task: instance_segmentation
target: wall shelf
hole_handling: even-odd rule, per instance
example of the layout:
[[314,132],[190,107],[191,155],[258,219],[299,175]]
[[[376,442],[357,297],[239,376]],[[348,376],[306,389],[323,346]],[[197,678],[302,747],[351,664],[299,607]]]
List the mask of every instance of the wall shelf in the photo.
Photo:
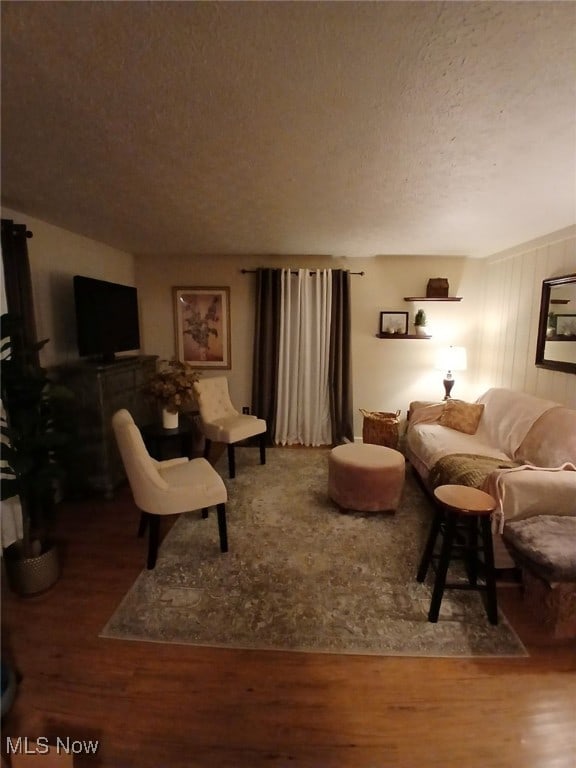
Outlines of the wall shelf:
[[404,297],[404,301],[409,302],[433,301],[436,302],[460,302],[462,299],[462,297]]
[[396,333],[392,334],[388,333],[379,333],[376,338],[387,339],[429,339],[433,337],[429,335],[406,334]]

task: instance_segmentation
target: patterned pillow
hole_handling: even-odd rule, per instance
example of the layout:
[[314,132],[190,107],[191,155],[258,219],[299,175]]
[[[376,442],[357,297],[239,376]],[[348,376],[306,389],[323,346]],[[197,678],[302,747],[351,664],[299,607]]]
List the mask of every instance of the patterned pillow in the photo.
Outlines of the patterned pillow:
[[482,416],[484,408],[484,404],[473,404],[458,400],[447,400],[443,411],[437,423],[450,428],[468,434],[475,434]]

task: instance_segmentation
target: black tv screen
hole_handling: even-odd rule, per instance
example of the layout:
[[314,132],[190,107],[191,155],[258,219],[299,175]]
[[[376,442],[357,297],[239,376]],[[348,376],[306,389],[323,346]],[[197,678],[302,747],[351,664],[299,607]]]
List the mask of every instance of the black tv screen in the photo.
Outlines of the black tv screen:
[[139,350],[140,344],[139,322],[137,288],[78,275],[73,278],[76,315],[78,352],[81,357],[95,356],[104,361],[113,361],[115,352]]

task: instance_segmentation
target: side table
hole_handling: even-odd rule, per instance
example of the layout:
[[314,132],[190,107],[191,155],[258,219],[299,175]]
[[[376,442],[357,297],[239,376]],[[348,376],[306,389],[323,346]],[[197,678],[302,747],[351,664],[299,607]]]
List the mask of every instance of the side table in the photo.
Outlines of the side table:
[[161,423],[150,424],[141,428],[142,437],[151,456],[158,461],[181,456],[192,458],[202,454],[194,447],[196,432],[194,421],[180,413],[179,426],[174,429],[165,429]]

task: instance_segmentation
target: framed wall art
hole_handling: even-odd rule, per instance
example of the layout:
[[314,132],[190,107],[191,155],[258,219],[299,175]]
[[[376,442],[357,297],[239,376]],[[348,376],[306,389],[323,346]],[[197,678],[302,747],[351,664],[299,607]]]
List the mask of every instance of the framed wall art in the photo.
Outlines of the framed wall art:
[[226,287],[173,287],[173,294],[176,346],[177,360],[190,363],[193,367],[200,369],[229,369],[231,365],[230,338],[230,289]]
[[576,336],[576,314],[556,314],[556,334],[559,336]]
[[379,332],[382,334],[393,334],[406,335],[408,332],[408,324],[409,312],[383,311],[380,314],[380,323]]

